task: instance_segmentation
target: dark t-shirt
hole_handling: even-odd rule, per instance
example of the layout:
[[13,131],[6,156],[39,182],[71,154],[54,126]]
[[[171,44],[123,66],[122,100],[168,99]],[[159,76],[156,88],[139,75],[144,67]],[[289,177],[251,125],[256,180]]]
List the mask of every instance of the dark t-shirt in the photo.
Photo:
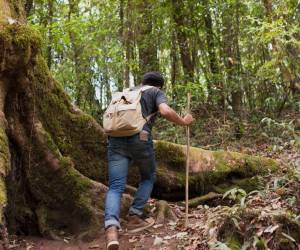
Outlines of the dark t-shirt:
[[152,116],[148,122],[144,125],[143,130],[145,130],[151,133],[151,130],[157,116],[158,108],[159,105],[163,103],[167,103],[168,102],[166,97],[163,91],[156,87],[154,87],[143,91],[142,95],[141,100],[142,113],[145,118],[149,116],[151,114],[156,113],[156,114]]

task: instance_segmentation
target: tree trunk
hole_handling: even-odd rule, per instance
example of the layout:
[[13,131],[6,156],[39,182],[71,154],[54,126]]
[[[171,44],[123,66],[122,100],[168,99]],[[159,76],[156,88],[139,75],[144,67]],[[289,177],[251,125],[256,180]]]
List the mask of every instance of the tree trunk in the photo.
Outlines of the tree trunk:
[[173,29],[172,33],[171,46],[170,56],[171,66],[171,79],[172,97],[172,101],[175,102],[178,95],[177,94],[178,91],[176,91],[176,83],[178,76],[179,72],[178,71],[178,61],[177,52],[178,54],[177,47],[176,37],[176,33]]
[[[281,59],[279,59],[277,63],[281,73],[281,75],[285,90],[285,97],[284,97],[282,102],[278,108],[278,115],[281,115],[280,114],[284,108],[286,102],[288,98],[290,93],[293,95],[295,102],[299,100],[300,99],[296,97],[299,97],[300,91],[300,78],[298,74],[299,70],[299,69],[294,70],[295,74],[292,74],[292,70],[283,63]],[[273,14],[273,4],[272,0],[262,0],[263,3],[265,8],[267,18],[268,18],[270,22],[273,22],[275,18]],[[291,47],[292,46],[285,48],[287,49],[289,58],[293,58],[295,67],[298,67],[299,63],[299,56],[300,52],[299,48]],[[276,38],[272,39],[272,46],[275,52],[278,53],[283,49],[278,44]]]
[[48,25],[48,36],[47,53],[47,64],[49,69],[51,69],[52,62],[53,58],[52,51],[53,33],[52,29],[54,9],[54,4],[52,0],[48,0],[47,5],[48,12],[48,16],[46,22],[47,27]]
[[188,39],[188,35],[186,31],[187,26],[185,21],[188,16],[188,14],[185,9],[184,2],[181,0],[180,1],[176,0],[172,0],[172,13],[175,24],[176,34],[177,39],[179,47],[182,65],[185,79],[186,82],[193,82],[194,76],[194,63],[193,63],[190,45]]
[[139,54],[139,74],[138,79],[145,73],[149,71],[159,71],[159,63],[157,55],[157,43],[154,35],[152,29],[152,13],[153,9],[152,7],[151,0],[144,1],[138,0],[137,3],[138,16],[137,20],[138,22],[137,39],[137,43]]
[[[224,104],[224,91],[222,81],[220,81],[220,70],[218,61],[215,49],[216,49],[215,44],[215,40],[213,28],[213,24],[211,14],[209,2],[210,1],[206,0],[203,2],[204,14],[204,21],[206,34],[207,54],[208,52],[209,63],[210,75],[208,81],[208,103],[212,104],[213,100],[213,98],[217,98],[217,103],[223,110],[225,109]],[[217,93],[216,94],[214,90],[212,89],[217,89]]]
[[124,74],[124,82],[123,87],[126,88],[130,87],[130,66],[133,46],[132,45],[133,40],[132,27],[132,21],[131,12],[132,8],[131,5],[132,5],[131,1],[128,1],[120,0],[120,11],[121,29],[120,34],[125,52],[124,53],[124,61],[125,65]]
[[[238,39],[239,33],[239,0],[234,4],[230,4],[227,6],[227,10],[223,15],[223,24],[225,28],[223,32],[224,48],[224,53],[226,57],[225,63],[226,67],[228,83],[231,90],[231,104],[234,114],[238,117],[242,117],[242,110],[243,102],[242,104],[243,94],[241,76],[241,61],[239,49],[239,43]],[[232,12],[234,9],[235,20],[236,21],[232,20]]]
[[[49,236],[54,238],[70,234],[81,235],[85,234],[94,235],[98,232],[103,220],[104,197],[107,190],[106,137],[102,129],[93,118],[72,105],[70,99],[56,81],[51,77],[45,61],[41,56],[40,49],[41,39],[39,34],[28,26],[20,24],[6,24],[3,14],[0,18],[0,125],[0,224],[9,228],[10,232],[25,234],[40,234]],[[192,197],[212,191],[221,191],[234,185],[252,189],[256,184],[250,177],[278,168],[278,163],[272,160],[229,152],[214,152],[191,148],[191,171],[190,188]],[[156,142],[156,149],[158,165],[157,172],[157,181],[153,194],[158,197],[174,200],[183,198],[184,194],[185,155],[183,146],[164,142]],[[126,213],[132,199],[130,195],[124,194],[122,202],[122,214]],[[0,6],[5,6],[5,15],[11,15],[9,2],[0,0]],[[128,183],[133,186],[137,185],[137,172],[131,174]],[[3,220],[5,212],[7,223]]]

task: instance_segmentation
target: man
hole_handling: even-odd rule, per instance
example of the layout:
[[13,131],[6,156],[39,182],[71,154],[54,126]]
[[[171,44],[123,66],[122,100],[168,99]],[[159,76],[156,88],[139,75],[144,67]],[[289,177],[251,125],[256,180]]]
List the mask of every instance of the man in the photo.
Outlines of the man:
[[141,179],[132,204],[129,210],[127,228],[129,232],[138,232],[147,228],[154,224],[154,220],[150,218],[146,218],[143,213],[143,208],[150,197],[155,179],[155,172],[156,166],[151,131],[157,112],[158,112],[166,119],[176,124],[184,126],[191,124],[193,120],[192,115],[188,114],[183,118],[178,115],[173,109],[168,106],[166,97],[162,90],[164,84],[164,80],[160,73],[156,72],[147,72],[143,78],[142,85],[154,86],[142,92],[142,96],[140,101],[142,109],[142,113],[144,117],[152,116],[145,124],[141,132],[132,136],[120,137],[109,137],[108,154],[109,189],[106,196],[105,211],[105,225],[107,241],[107,249],[112,250],[118,249],[119,244],[118,239],[118,230],[120,227],[119,217],[121,197],[125,188],[129,164],[132,160],[138,165]]

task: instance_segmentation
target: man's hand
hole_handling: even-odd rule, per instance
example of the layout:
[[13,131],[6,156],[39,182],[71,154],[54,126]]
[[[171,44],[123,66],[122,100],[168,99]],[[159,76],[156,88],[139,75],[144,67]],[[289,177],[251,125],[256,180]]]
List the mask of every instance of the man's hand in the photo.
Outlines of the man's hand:
[[189,114],[185,115],[185,117],[183,119],[185,123],[185,125],[190,125],[194,120],[193,116],[190,114]]
[[191,114],[187,114],[184,118],[180,117],[174,110],[165,103],[163,103],[159,105],[159,111],[162,116],[168,120],[176,124],[184,126],[191,124],[193,121],[194,120]]

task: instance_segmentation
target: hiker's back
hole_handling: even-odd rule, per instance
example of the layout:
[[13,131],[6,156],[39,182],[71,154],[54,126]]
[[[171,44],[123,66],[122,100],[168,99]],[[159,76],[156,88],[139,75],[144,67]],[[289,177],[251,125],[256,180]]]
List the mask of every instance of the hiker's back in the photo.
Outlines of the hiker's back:
[[152,128],[155,122],[158,112],[158,108],[161,103],[167,103],[167,99],[164,93],[159,88],[155,87],[143,91],[142,95],[141,100],[142,113],[144,117],[150,117],[143,127],[143,130],[149,132],[147,133],[151,133]]

